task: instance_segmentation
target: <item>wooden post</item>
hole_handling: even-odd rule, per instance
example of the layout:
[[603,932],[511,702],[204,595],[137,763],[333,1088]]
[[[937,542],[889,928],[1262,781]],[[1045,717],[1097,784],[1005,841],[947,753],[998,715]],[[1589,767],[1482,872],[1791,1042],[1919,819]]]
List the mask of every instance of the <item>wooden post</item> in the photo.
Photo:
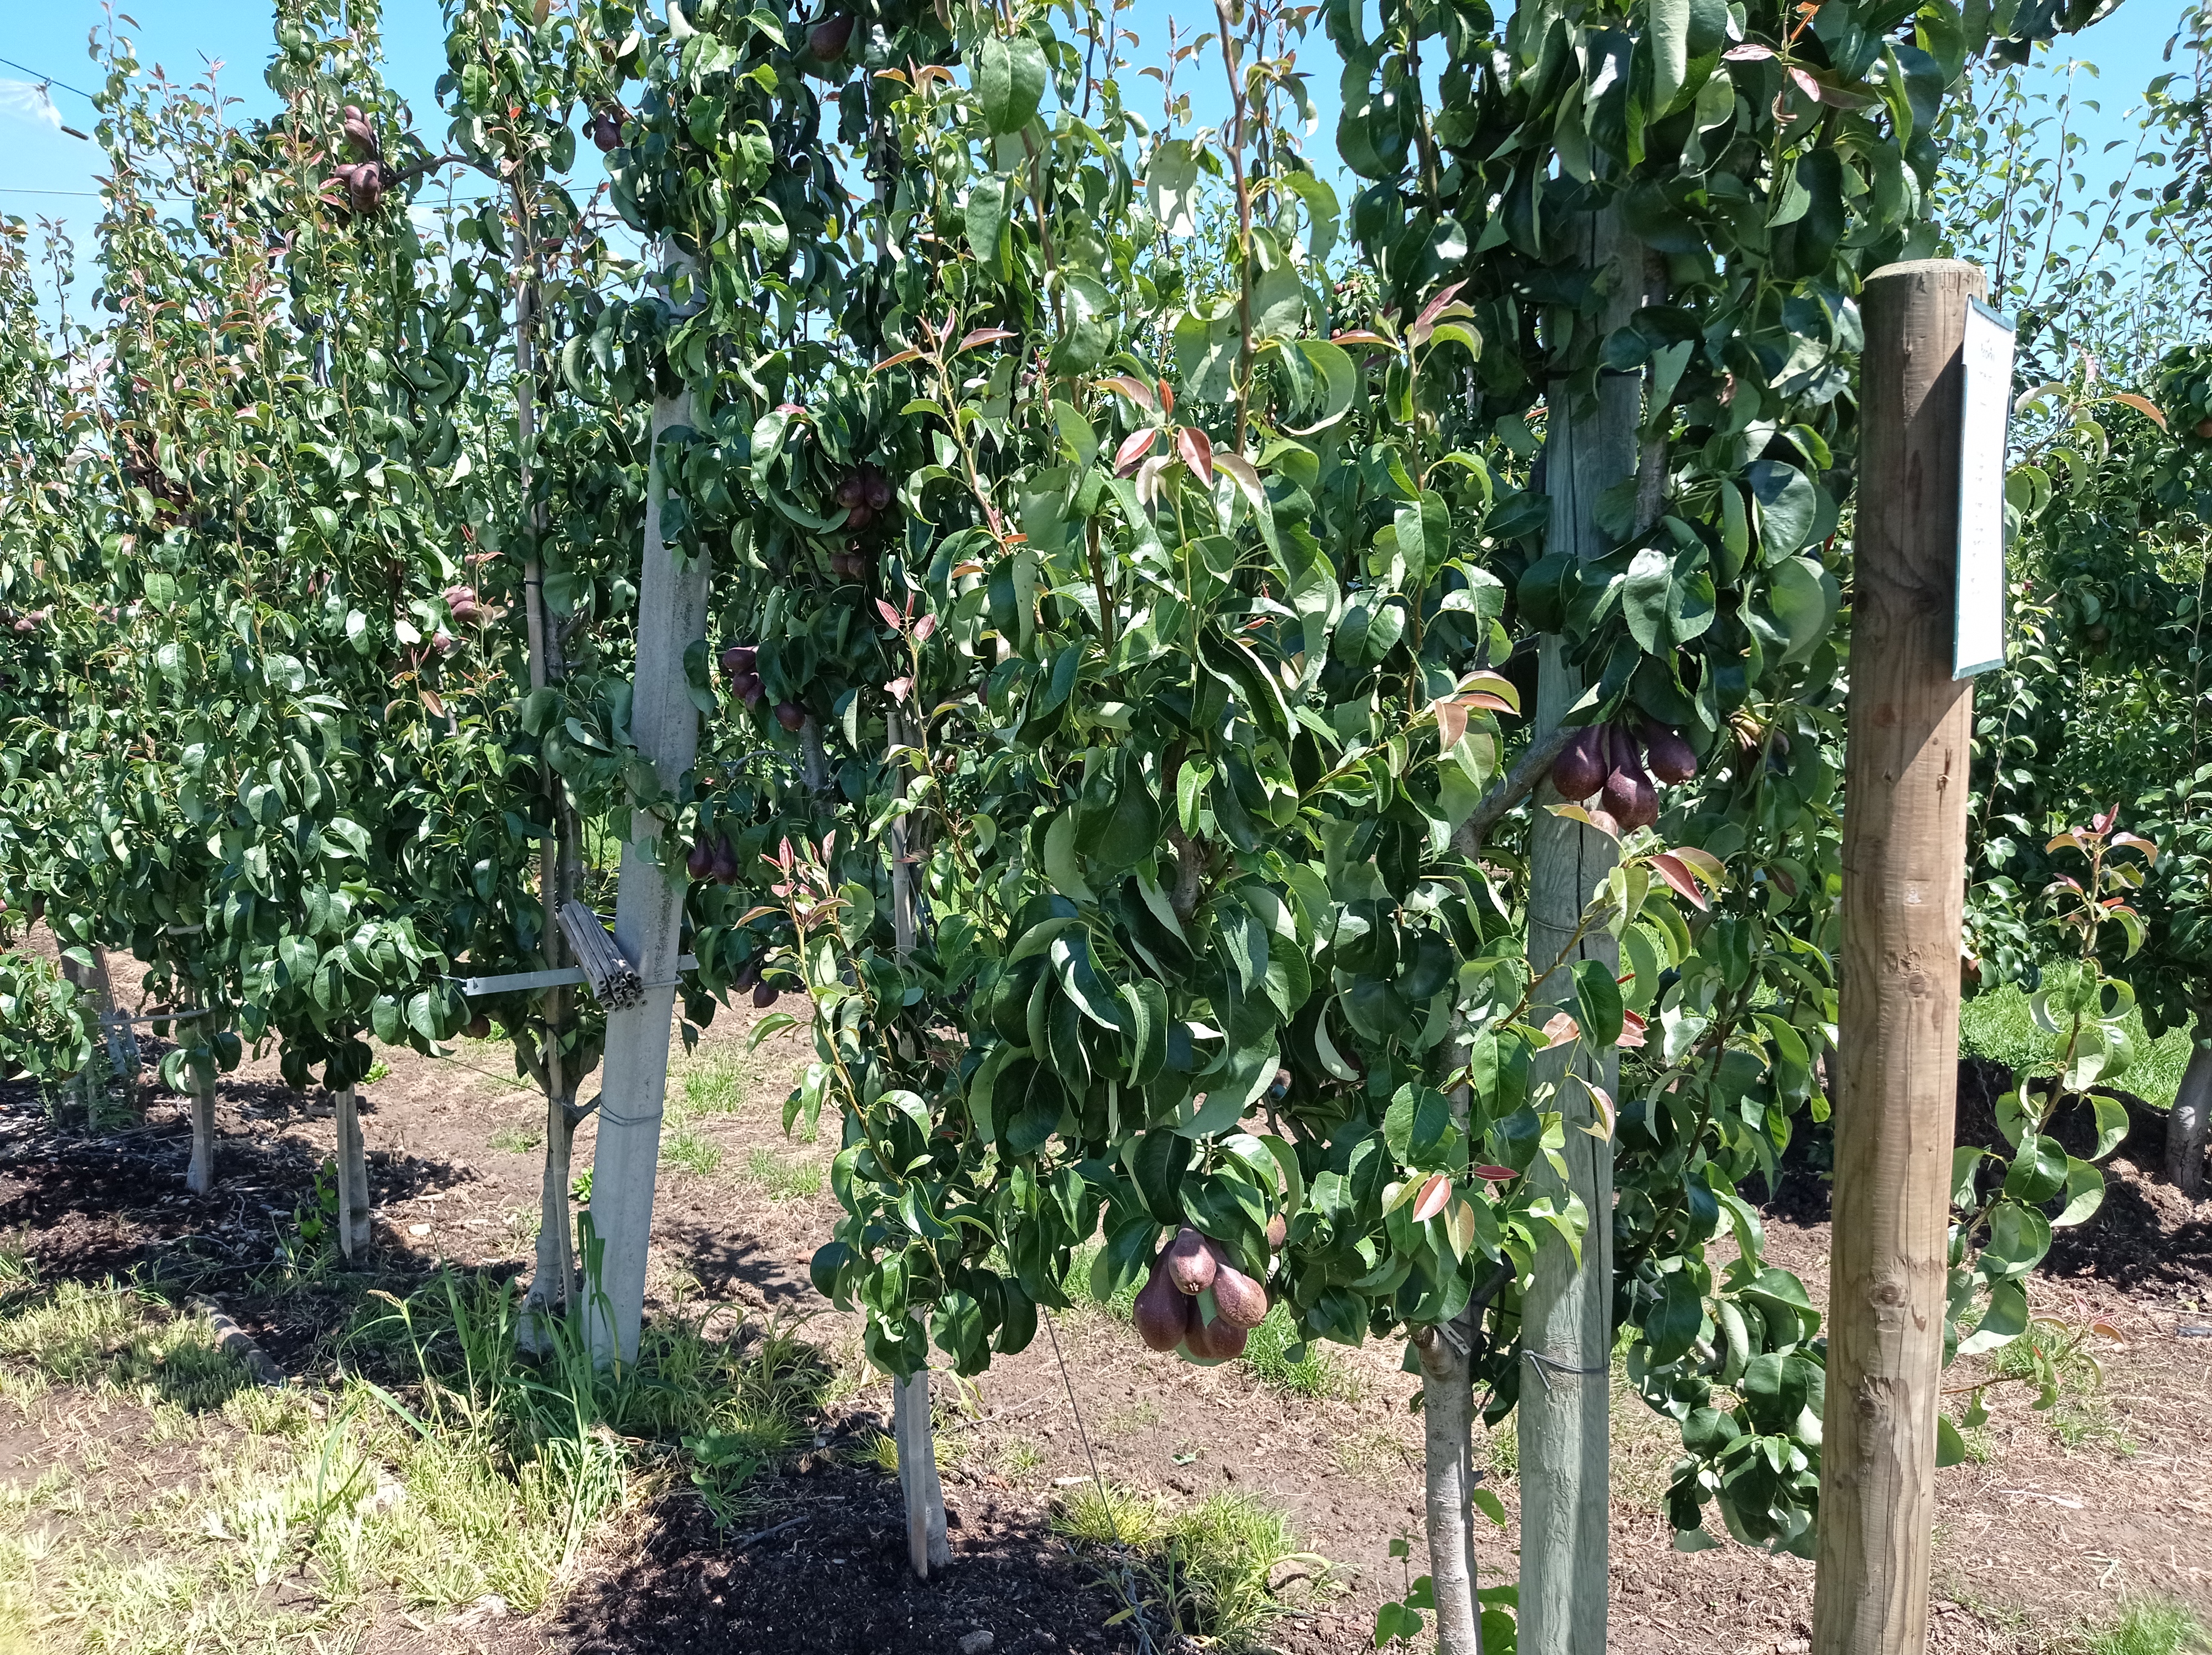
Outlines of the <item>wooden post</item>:
[[1962,261],[1936,260],[1890,265],[1868,277],[1861,302],[1865,326],[1842,862],[1841,1086],[1836,1110],[1831,1286],[1814,1648],[1816,1655],[1919,1655],[1926,1642],[1954,1109],[1972,718],[1972,683],[1952,678],[1960,490],[1964,337],[1969,300],[1984,291],[1981,271]]
[[[1601,1124],[1589,1095],[1570,1078],[1563,1053],[1540,1061],[1537,1075],[1558,1084],[1569,1179],[1563,1189],[1540,1159],[1535,1172],[1559,1199],[1578,1197],[1588,1216],[1579,1256],[1548,1232],[1540,1244],[1524,1301],[1517,1408],[1522,1499],[1519,1647],[1528,1655],[1583,1655],[1606,1648],[1609,1570],[1609,1421],[1613,1284],[1613,1143],[1583,1129]],[[1551,545],[1588,561],[1614,549],[1595,520],[1599,496],[1638,473],[1642,384],[1633,375],[1599,374],[1593,407],[1562,380],[1548,389],[1544,485],[1552,502]],[[1533,970],[1553,969],[1534,995],[1540,1006],[1571,1006],[1576,997],[1570,968],[1579,959],[1596,959],[1618,974],[1618,943],[1601,928],[1561,958],[1590,898],[1618,861],[1618,843],[1597,830],[1548,813],[1559,799],[1547,780],[1538,784],[1531,829],[1528,954]],[[1601,333],[1624,325],[1644,300],[1645,254],[1609,209],[1583,221],[1584,265],[1607,273],[1611,286]],[[1556,636],[1542,640],[1533,740],[1543,743],[1580,698],[1585,687]],[[1617,1053],[1577,1056],[1574,1072],[1612,1095],[1617,1091]]]
[[[646,987],[640,1002],[609,1014],[590,1212],[595,1234],[605,1244],[587,1320],[595,1360],[634,1362],[637,1353],[668,1061],[678,943],[686,889],[680,847],[666,868],[641,853],[663,833],[659,817],[634,810],[622,855],[614,930],[623,956],[636,967]],[[653,765],[662,788],[674,788],[696,761],[700,719],[684,666],[685,652],[704,636],[709,571],[706,557],[685,566],[663,538],[658,442],[664,431],[690,423],[691,398],[689,390],[655,399],[651,420],[654,452],[646,513],[631,727],[639,752]]]
[[[894,1421],[902,1494],[906,1507],[910,1566],[917,1578],[927,1579],[933,1570],[948,1567],[951,1560],[940,1477],[936,1464],[928,1370],[926,1366],[908,1379],[894,1379]],[[913,868],[908,860],[908,835],[904,818],[892,822],[889,833],[895,948],[902,965],[909,958],[916,942],[916,911]],[[902,722],[896,710],[887,713],[887,745],[895,751],[902,743]],[[893,783],[900,797],[907,791],[902,768]]]
[[334,1101],[335,1161],[339,1202],[338,1237],[342,1253],[349,1261],[365,1257],[371,1245],[370,1199],[366,1171],[365,1147],[359,1118],[356,1086],[349,1085],[339,1091]]

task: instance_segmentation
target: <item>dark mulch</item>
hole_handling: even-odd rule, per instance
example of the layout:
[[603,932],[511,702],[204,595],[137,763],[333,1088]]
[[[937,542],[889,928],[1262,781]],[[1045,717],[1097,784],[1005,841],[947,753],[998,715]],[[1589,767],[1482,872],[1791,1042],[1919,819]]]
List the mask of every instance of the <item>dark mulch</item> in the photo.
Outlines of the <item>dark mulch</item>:
[[810,1475],[786,1476],[771,1487],[768,1528],[796,1522],[740,1550],[747,1535],[722,1533],[696,1500],[672,1496],[652,1512],[638,1543],[619,1567],[586,1580],[568,1597],[557,1621],[561,1636],[580,1655],[596,1651],[644,1655],[705,1649],[811,1655],[887,1655],[900,1652],[951,1652],[978,1631],[990,1632],[992,1655],[1051,1651],[1119,1652],[1136,1646],[1126,1635],[1102,1629],[1116,1603],[1097,1582],[1097,1571],[1050,1534],[1042,1501],[1013,1491],[948,1490],[948,1527],[956,1563],[928,1584],[914,1581],[905,1563],[904,1516],[896,1483],[877,1474],[826,1463]]

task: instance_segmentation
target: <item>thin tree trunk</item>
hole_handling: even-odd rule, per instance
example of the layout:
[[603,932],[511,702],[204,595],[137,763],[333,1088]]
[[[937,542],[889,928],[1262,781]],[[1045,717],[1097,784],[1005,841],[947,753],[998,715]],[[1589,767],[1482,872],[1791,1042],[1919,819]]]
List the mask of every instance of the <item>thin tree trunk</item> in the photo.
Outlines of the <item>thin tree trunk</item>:
[[199,1195],[210,1194],[215,1186],[215,1141],[216,1084],[212,1074],[204,1080],[195,1077],[191,1108],[191,1142],[186,1183],[189,1192]]
[[[1612,1141],[1584,1129],[1606,1127],[1586,1089],[1569,1077],[1571,1072],[1612,1097],[1617,1088],[1617,1052],[1594,1057],[1577,1045],[1540,1061],[1536,1077],[1558,1085],[1568,1175],[1564,1187],[1540,1157],[1530,1176],[1558,1199],[1577,1198],[1588,1219],[1579,1254],[1552,1232],[1540,1241],[1522,1308],[1522,1352],[1517,1402],[1522,1504],[1519,1647],[1528,1655],[1588,1655],[1606,1648],[1609,1556],[1609,1363],[1612,1338]],[[1568,384],[1555,380],[1549,391],[1545,485],[1551,498],[1553,545],[1585,561],[1612,551],[1595,517],[1601,494],[1639,473],[1640,381],[1632,376],[1600,375],[1595,407],[1577,407]],[[1553,969],[1534,997],[1538,1007],[1573,1005],[1571,965],[1587,958],[1618,973],[1618,944],[1601,928],[1562,958],[1589,900],[1619,858],[1616,841],[1594,829],[1537,809],[1531,825],[1528,955],[1534,970]],[[1585,265],[1613,275],[1601,334],[1623,325],[1642,301],[1649,278],[1644,253],[1609,210],[1584,220]],[[1534,739],[1543,741],[1581,697],[1584,686],[1558,636],[1542,640]],[[1535,794],[1540,806],[1558,801],[1547,779]]]
[[[928,1371],[926,1366],[911,1378],[895,1381],[895,1421],[902,1487],[905,1501],[911,1567],[917,1578],[927,1579],[933,1570],[947,1567],[951,1561],[941,1483],[935,1460]],[[902,966],[911,957],[917,936],[913,871],[908,860],[907,824],[902,818],[892,823],[889,832],[895,948]],[[888,745],[895,750],[902,741],[902,721],[895,709],[885,715]],[[902,797],[906,790],[902,768],[893,782],[896,794]]]
[[[115,1023],[116,1013],[105,949],[88,947],[91,965],[80,964],[64,951],[59,959],[64,977],[93,1002],[101,1037],[94,1057],[76,1078],[74,1085],[88,1129],[94,1125],[100,1104],[104,1100],[112,1080],[128,1073]],[[135,1066],[136,1040],[131,1037],[131,1063]]]
[[[609,1015],[590,1213],[595,1237],[605,1244],[592,1306],[586,1317],[595,1360],[634,1362],[638,1348],[665,1085],[684,884],[641,851],[661,836],[661,818],[641,810],[632,812],[619,872],[615,936],[646,985],[641,1001]],[[704,636],[709,570],[706,556],[685,567],[663,538],[657,443],[663,432],[691,421],[691,397],[688,388],[653,404],[652,428],[656,450],[649,485],[644,534],[632,727],[640,754],[652,764],[662,786],[672,789],[696,761],[700,723],[684,666],[684,652]]]
[[1472,1318],[1462,1317],[1448,1329],[1427,1328],[1413,1341],[1422,1371],[1422,1402],[1425,1427],[1425,1518],[1437,1629],[1437,1655],[1482,1655],[1471,1502],[1475,1483],[1473,1459],[1473,1404],[1469,1354],[1463,1342]]
[[349,1084],[337,1093],[334,1108],[336,1150],[335,1159],[339,1202],[339,1241],[342,1252],[348,1260],[364,1259],[371,1245],[370,1205],[363,1138],[358,1112],[357,1088]]
[[[575,1269],[568,1207],[575,1117],[573,1113],[580,1076],[570,1074],[559,1044],[570,998],[566,989],[546,989],[540,1006],[545,1036],[541,1049],[547,1121],[535,1273],[516,1329],[519,1346],[541,1354],[551,1345],[546,1320],[565,1316],[574,1292]],[[536,497],[537,362],[534,335],[541,305],[538,246],[523,170],[517,169],[514,184],[517,219],[527,254],[526,272],[516,297],[516,405],[520,487],[532,535],[524,571],[531,690],[544,690],[566,676],[557,629],[544,601],[540,543],[548,524],[544,503]],[[577,827],[559,776],[547,767],[543,776],[554,832],[541,855],[541,951],[549,970],[573,964],[556,916],[579,885]]]
[[934,1455],[927,1368],[909,1378],[894,1381],[894,1421],[901,1483],[906,1507],[909,1561],[915,1577],[926,1579],[933,1570],[949,1567],[951,1558],[940,1480]]
[[2166,1158],[2168,1180],[2179,1190],[2193,1198],[2202,1194],[2209,1126],[2212,1128],[2212,1009],[2199,1007],[2192,1032],[2193,1046],[2170,1114]]

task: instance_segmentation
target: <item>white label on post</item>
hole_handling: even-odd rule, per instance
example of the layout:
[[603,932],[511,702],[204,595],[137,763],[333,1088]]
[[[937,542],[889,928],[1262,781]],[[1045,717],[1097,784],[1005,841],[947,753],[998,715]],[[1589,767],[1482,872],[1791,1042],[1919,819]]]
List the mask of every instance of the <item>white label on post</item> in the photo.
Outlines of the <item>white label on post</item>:
[[1970,301],[1962,351],[1964,373],[1953,678],[1961,680],[2003,664],[2005,655],[2006,579],[2004,532],[2007,446],[2015,337],[2014,323],[1978,301]]

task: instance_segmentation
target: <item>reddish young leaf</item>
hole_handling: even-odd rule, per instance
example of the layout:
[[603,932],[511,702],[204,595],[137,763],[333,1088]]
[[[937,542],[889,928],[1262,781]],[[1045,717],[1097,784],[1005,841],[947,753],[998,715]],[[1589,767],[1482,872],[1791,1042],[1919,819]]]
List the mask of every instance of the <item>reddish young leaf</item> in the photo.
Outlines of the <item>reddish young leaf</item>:
[[1570,1013],[1561,1011],[1555,1013],[1543,1026],[1543,1032],[1547,1037],[1546,1051],[1571,1043],[1579,1037],[1580,1030],[1577,1022]]
[[983,344],[1018,337],[1013,331],[1001,327],[986,327],[974,330],[963,338],[954,354],[958,355]]
[[1742,43],[1731,47],[1723,54],[1723,60],[1732,62],[1766,60],[1776,55],[1770,47],[1754,43]]
[[925,642],[936,630],[938,618],[934,613],[924,615],[915,625],[912,636],[916,643]]
[[872,374],[890,368],[919,359],[922,353],[919,349],[908,349],[899,352],[876,363],[870,370]]
[[1644,1016],[1633,1011],[1623,1009],[1623,1031],[1616,1044],[1622,1048],[1638,1048],[1646,1044],[1648,1021]]
[[1126,477],[1131,474],[1154,444],[1159,435],[1158,427],[1147,427],[1133,433],[1122,441],[1115,453],[1115,473],[1117,477]]
[[1160,405],[1164,415],[1171,416],[1174,411],[1176,400],[1172,388],[1164,378],[1157,381]]
[[1150,411],[1158,413],[1159,405],[1152,388],[1144,382],[1130,375],[1117,375],[1097,381],[1100,388],[1117,392]]
[[1451,1181],[1448,1174],[1439,1172],[1431,1176],[1424,1186],[1415,1203],[1413,1217],[1416,1222],[1425,1222],[1442,1211],[1451,1193]]
[[2112,392],[2106,399],[2134,408],[2153,420],[2162,432],[2168,428],[2165,413],[2154,403],[2136,392]]
[[1194,473],[1210,489],[1214,480],[1212,444],[1205,431],[1194,427],[1183,426],[1176,429],[1176,441],[1178,452]]
[[1817,103],[1821,99],[1821,88],[1810,74],[1802,68],[1792,66],[1788,70],[1789,78],[1806,97]]
[[897,703],[902,704],[913,686],[913,679],[909,677],[901,677],[885,685],[885,690]]
[[1449,284],[1436,295],[1421,311],[1407,331],[1407,338],[1417,345],[1425,343],[1442,313],[1467,283],[1462,280]]
[[1389,345],[1392,342],[1382,335],[1369,330],[1352,330],[1334,334],[1329,342],[1339,344],[1357,344]]
[[1668,852],[1697,873],[1710,888],[1717,889],[1724,883],[1725,867],[1719,859],[1704,849],[1688,846],[1676,846]]
[[877,599],[877,607],[887,624],[895,630],[902,630],[901,614],[886,600],[880,598]]
[[1492,1182],[1501,1182],[1509,1181],[1520,1176],[1515,1169],[1494,1165],[1479,1165],[1471,1169],[1474,1176]]
[[1672,889],[1701,910],[1707,907],[1707,901],[1687,867],[1674,855],[1662,852],[1653,855],[1649,860],[1651,867]]

